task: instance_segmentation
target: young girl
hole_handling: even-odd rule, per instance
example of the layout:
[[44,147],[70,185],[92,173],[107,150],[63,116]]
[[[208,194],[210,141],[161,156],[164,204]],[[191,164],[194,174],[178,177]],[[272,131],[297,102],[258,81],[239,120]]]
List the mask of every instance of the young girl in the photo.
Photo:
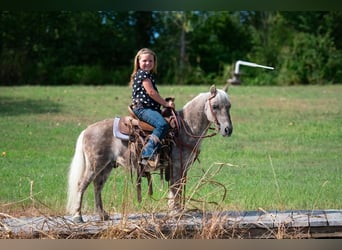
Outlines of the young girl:
[[165,119],[162,117],[160,108],[162,106],[175,109],[173,101],[166,102],[159,94],[154,76],[157,72],[157,59],[156,55],[151,49],[144,48],[139,50],[134,59],[134,68],[131,76],[132,96],[132,105],[133,111],[138,118],[148,123],[154,127],[152,134],[142,152],[142,159],[153,160],[154,155],[160,145],[160,141],[166,136],[169,126]]

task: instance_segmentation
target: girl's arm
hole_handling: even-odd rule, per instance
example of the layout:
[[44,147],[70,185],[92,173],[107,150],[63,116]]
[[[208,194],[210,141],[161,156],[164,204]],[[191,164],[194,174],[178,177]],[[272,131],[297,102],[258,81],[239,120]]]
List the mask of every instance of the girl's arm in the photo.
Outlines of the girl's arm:
[[143,80],[143,82],[142,83],[147,93],[150,97],[161,105],[165,107],[171,108],[175,108],[174,103],[173,101],[166,102],[155,89],[154,89],[150,79],[146,78],[148,79]]

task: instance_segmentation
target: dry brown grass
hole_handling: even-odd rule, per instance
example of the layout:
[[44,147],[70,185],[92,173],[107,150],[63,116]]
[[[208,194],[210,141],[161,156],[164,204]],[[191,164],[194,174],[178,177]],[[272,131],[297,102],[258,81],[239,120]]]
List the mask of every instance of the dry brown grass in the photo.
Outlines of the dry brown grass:
[[[230,212],[217,210],[216,212],[210,212],[203,210],[184,211],[175,215],[171,215],[167,213],[158,213],[112,214],[111,220],[105,222],[101,221],[95,216],[86,216],[86,222],[79,224],[74,223],[70,217],[62,216],[53,216],[42,212],[43,205],[36,201],[34,206],[27,210],[24,215],[0,213],[0,238],[3,239],[249,239],[253,238],[272,239],[289,239],[310,238],[310,228],[295,228],[290,226],[289,221],[285,220],[279,220],[271,227],[259,221],[253,223],[245,224],[239,212]],[[262,211],[267,216],[272,217],[272,214]],[[27,221],[28,216],[32,219]]]

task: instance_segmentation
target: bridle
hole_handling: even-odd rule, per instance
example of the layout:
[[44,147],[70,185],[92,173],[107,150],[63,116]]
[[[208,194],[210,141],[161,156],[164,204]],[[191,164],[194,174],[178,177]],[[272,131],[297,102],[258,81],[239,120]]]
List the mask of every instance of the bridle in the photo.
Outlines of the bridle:
[[[214,121],[216,126],[215,128],[215,132],[212,133],[207,135],[195,135],[188,131],[188,129],[183,118],[179,116],[178,112],[175,112],[172,108],[172,114],[176,119],[177,129],[179,133],[179,131],[181,127],[178,121],[180,121],[182,126],[183,127],[186,134],[190,137],[200,139],[211,137],[216,135],[218,132],[220,128],[220,124],[218,121],[217,116],[213,109],[211,101],[214,97],[216,97],[217,92],[214,93],[216,94],[211,95],[208,99],[209,106],[211,113],[214,118]],[[187,176],[186,172],[184,168],[185,167],[183,161],[183,152],[182,147],[185,147],[192,150],[195,154],[195,156],[194,161],[200,159],[198,159],[199,151],[196,147],[196,146],[185,143],[179,138],[176,139],[176,140],[181,149],[180,152],[180,176],[182,176],[181,180],[182,184],[183,194],[183,205],[184,207],[185,199],[185,194],[186,188]],[[210,127],[211,123],[209,123],[208,128],[209,129],[213,129],[211,128]]]
[[[216,135],[220,129],[220,124],[218,121],[217,116],[213,109],[211,102],[211,98],[212,100],[215,96],[216,98],[216,93],[212,95],[208,98],[208,100],[209,106],[211,113],[214,118],[214,122],[216,126],[215,128],[208,127],[208,129],[214,130],[216,131],[212,133],[207,135],[195,135],[190,132],[185,124],[185,122],[183,118],[178,115],[178,113],[175,113],[174,109],[173,112],[173,116],[176,117],[178,131],[180,129],[180,125],[178,124],[178,120],[180,121],[184,130],[187,135],[193,138],[200,138],[198,139],[208,138]],[[210,127],[210,122],[209,125]]]
[[216,98],[217,92],[214,92],[216,93],[212,95],[208,98],[209,106],[211,113],[214,118],[214,122],[216,126],[216,129],[217,131],[220,130],[220,124],[217,118],[217,116],[215,112],[214,113],[213,108],[211,102],[211,98],[212,100],[215,96]]

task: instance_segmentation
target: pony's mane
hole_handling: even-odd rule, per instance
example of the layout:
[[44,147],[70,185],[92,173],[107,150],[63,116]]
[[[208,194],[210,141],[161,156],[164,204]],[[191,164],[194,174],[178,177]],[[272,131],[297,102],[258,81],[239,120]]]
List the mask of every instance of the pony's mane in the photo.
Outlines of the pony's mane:
[[[201,93],[199,94],[191,100],[186,103],[183,107],[182,110],[188,109],[191,105],[192,106],[204,105],[206,100],[208,99],[210,94],[209,92],[204,92],[206,93]],[[220,102],[224,100],[221,99],[227,99],[225,100],[229,101],[229,98],[225,91],[220,89],[217,89],[217,97],[218,97]]]
[[217,89],[217,93],[219,97],[219,102],[223,102],[223,100],[221,99],[226,99],[226,101],[230,102],[228,94],[223,90],[221,89]]
[[204,105],[204,104],[206,100],[209,96],[209,93],[207,92],[205,93],[201,93],[199,94],[191,100],[186,103],[183,107],[182,110],[186,110],[187,109],[191,106],[193,106]]

